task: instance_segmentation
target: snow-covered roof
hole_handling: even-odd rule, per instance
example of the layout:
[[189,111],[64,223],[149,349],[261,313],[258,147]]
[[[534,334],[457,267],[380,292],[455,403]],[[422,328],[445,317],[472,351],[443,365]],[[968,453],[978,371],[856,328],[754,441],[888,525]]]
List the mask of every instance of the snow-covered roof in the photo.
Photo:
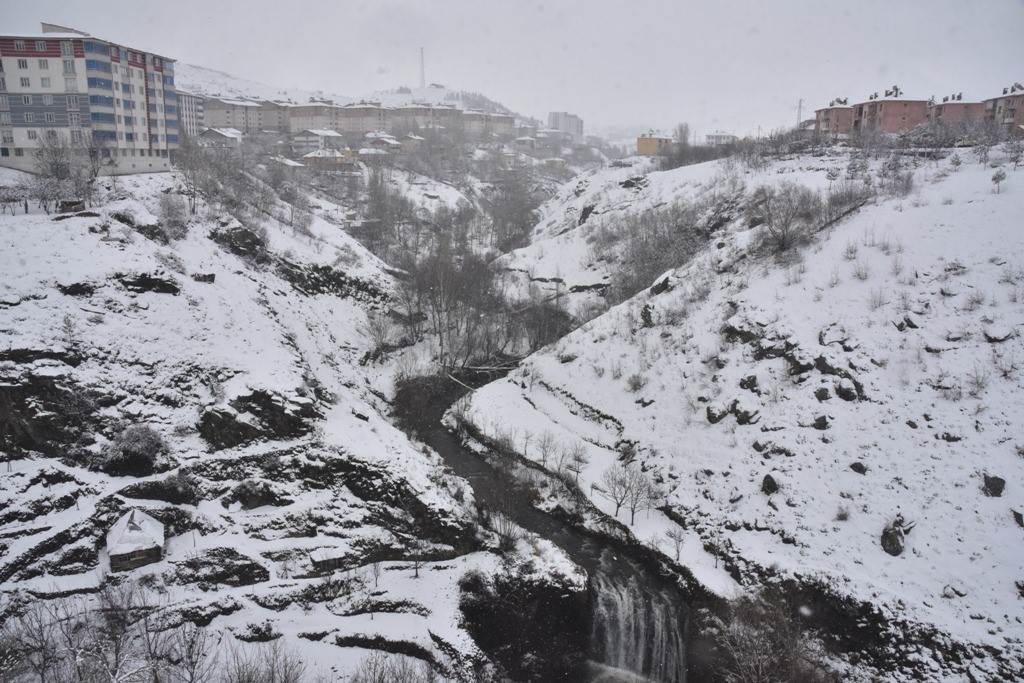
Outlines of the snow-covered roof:
[[110,555],[122,555],[155,547],[163,547],[165,537],[163,524],[147,514],[139,510],[131,510],[116,521],[107,534],[106,541],[107,550]]
[[260,107],[260,103],[246,100],[220,98],[211,98],[223,103],[235,106]]
[[315,135],[321,137],[344,137],[339,133],[333,130],[321,129],[308,129],[296,134],[296,137],[308,134]]
[[361,155],[379,155],[388,154],[383,150],[375,148],[361,148],[358,153]]
[[242,132],[233,128],[208,128],[199,135],[205,135],[210,133],[217,134],[225,137],[241,139],[243,136]]
[[524,142],[535,141],[535,138],[528,136],[520,136],[522,137],[515,138],[515,142]]
[[272,161],[278,163],[285,166],[294,167],[301,167],[304,165],[299,162],[289,159],[282,157],[277,156],[269,158]]
[[419,136],[414,133],[409,133],[406,137],[411,140],[421,140],[419,141],[425,140],[425,138],[421,136]]
[[394,138],[391,134],[381,131],[373,131],[366,133],[364,137],[367,139],[394,140]]
[[303,156],[303,158],[339,158],[347,156],[343,152],[333,149],[318,149]]

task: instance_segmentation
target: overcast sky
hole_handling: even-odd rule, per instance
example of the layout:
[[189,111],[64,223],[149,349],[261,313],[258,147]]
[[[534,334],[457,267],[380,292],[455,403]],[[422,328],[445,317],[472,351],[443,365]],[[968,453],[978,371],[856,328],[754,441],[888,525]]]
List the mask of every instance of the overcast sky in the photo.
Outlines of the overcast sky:
[[483,93],[520,113],[541,116],[552,110],[575,112],[584,118],[588,130],[617,124],[666,128],[684,120],[702,134],[718,129],[742,134],[796,123],[798,101],[804,100],[804,119],[836,96],[858,100],[898,83],[909,98],[964,92],[965,99],[991,97],[1013,82],[1024,80],[1024,0],[859,0],[850,4],[828,0],[710,0],[706,1],[558,0],[406,0],[380,1],[328,0],[177,0],[112,3],[83,0],[2,1],[3,32],[38,32],[40,20],[75,27],[97,36],[272,85],[316,89],[357,97],[402,85],[419,85],[419,46],[425,47],[427,81]]

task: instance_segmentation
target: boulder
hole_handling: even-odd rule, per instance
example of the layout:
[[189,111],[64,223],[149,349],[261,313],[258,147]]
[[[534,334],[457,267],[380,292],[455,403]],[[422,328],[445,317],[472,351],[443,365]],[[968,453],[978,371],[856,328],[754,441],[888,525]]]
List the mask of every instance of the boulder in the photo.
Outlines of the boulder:
[[829,418],[823,414],[816,417],[811,425],[814,428],[820,430],[825,430],[829,429],[830,425]]
[[899,556],[903,551],[905,547],[905,533],[901,526],[889,526],[884,529],[881,536],[881,544],[884,551],[893,556]]
[[991,476],[985,473],[984,478],[983,492],[988,496],[993,497],[1001,497],[1005,486],[1005,479],[997,476]]
[[823,402],[827,401],[831,399],[831,394],[828,388],[824,387],[820,387],[813,393],[819,402]]
[[867,468],[862,462],[856,461],[850,465],[850,469],[857,473],[862,475],[866,474]]
[[776,479],[770,474],[766,474],[763,479],[761,488],[763,493],[770,495],[779,491],[779,485]]

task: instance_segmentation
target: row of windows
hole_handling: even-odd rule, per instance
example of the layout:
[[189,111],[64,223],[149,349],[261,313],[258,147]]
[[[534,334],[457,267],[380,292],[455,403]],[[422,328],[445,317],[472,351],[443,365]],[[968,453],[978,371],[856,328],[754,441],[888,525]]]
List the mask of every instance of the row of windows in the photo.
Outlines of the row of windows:
[[[60,46],[62,55],[73,55],[73,44],[69,41],[61,41]],[[38,40],[34,42],[36,52],[44,52],[48,50],[48,42],[44,40]],[[17,51],[26,51],[26,41],[22,40],[14,40],[14,49]]]
[[87,71],[98,71],[107,73],[111,73],[111,67],[110,63],[98,60],[86,60],[86,67]]
[[[24,123],[34,123],[39,122],[52,123],[56,123],[56,114],[53,112],[43,112],[41,120],[38,113],[34,112],[26,112],[22,115]],[[8,126],[13,125],[13,115],[9,112],[0,112],[0,125]],[[68,125],[80,125],[81,121],[79,112],[68,112]]]
[[[79,109],[79,103],[78,96],[66,96],[66,105],[68,109]],[[54,96],[49,94],[44,94],[40,96],[41,98],[41,104],[45,106],[52,106],[54,103]],[[35,105],[35,95],[21,95],[21,103],[24,105]],[[9,96],[5,95],[0,95],[0,109],[9,109]]]

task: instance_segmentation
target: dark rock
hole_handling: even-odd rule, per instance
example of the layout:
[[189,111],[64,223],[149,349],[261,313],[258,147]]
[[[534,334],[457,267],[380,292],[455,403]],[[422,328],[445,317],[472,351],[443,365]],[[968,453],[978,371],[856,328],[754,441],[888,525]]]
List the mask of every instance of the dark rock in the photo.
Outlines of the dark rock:
[[752,445],[755,451],[760,453],[764,451],[767,446],[763,444],[758,441],[754,441]]
[[883,531],[881,537],[881,544],[884,551],[893,556],[899,556],[905,550],[905,533],[902,526],[888,526]]
[[[281,397],[259,390],[251,394],[233,399],[230,403],[235,412],[221,408],[210,408],[201,416],[198,427],[199,435],[216,449],[236,447],[261,439],[295,438],[309,432],[311,428],[310,421],[321,416],[312,403],[291,405]],[[256,420],[239,421],[236,417],[237,413],[248,413]]]
[[756,375],[750,375],[740,380],[739,384],[740,388],[748,390],[758,395],[762,395],[758,387],[758,379]]
[[1004,335],[992,334],[987,330],[983,333],[987,342],[992,343],[1000,343],[1004,342],[1008,340],[1014,336],[1014,332],[1015,331],[1011,330]]
[[584,206],[579,219],[578,224],[580,226],[584,225],[587,220],[594,211],[597,205],[588,205]]
[[734,402],[731,411],[735,416],[738,424],[743,425],[756,424],[759,420],[759,410],[754,410],[750,411],[741,409],[738,407],[738,403]]
[[850,465],[850,469],[859,474],[864,475],[867,471],[867,467],[862,462],[856,461]]
[[817,416],[811,425],[814,428],[820,430],[825,430],[829,429],[830,425],[829,419],[826,415],[822,414]]
[[717,409],[713,406],[709,405],[706,409],[706,413],[709,423],[716,424],[725,418],[725,417],[731,413],[729,407],[724,407]]
[[644,305],[641,311],[641,318],[643,327],[650,328],[654,326],[653,317],[653,306],[649,303]]
[[650,293],[653,295],[658,295],[671,290],[670,280],[670,276],[666,275],[663,279],[653,285],[650,289]]
[[779,489],[778,483],[771,474],[766,474],[763,479],[761,488],[762,492],[768,495],[776,493]]
[[991,476],[985,473],[984,478],[983,492],[988,496],[993,497],[1001,497],[1005,487],[1005,479],[997,476]]
[[176,295],[180,293],[180,289],[174,279],[169,277],[161,277],[144,273],[135,275],[129,274],[116,274],[115,277],[127,290],[137,293],[144,293],[149,292]]
[[906,422],[907,425],[913,429],[918,429],[918,424],[913,420],[908,419]]
[[642,189],[649,184],[649,179],[644,176],[633,176],[621,182],[620,186],[625,189]]
[[952,443],[959,442],[963,437],[956,435],[954,435],[948,432],[943,432],[942,434],[936,435],[936,439],[940,439]]
[[856,389],[851,387],[845,383],[840,381],[841,382],[836,382],[834,387],[837,396],[841,399],[849,402],[856,401],[859,397]]
[[214,273],[205,274],[201,273],[195,273],[192,275],[192,279],[197,282],[204,283],[215,283],[216,274]]
[[85,282],[79,282],[66,285],[57,284],[57,288],[62,294],[70,296],[81,297],[91,296],[96,291],[96,284]]
[[1016,522],[1020,527],[1024,528],[1024,516],[1021,512],[1016,510],[1011,510],[1013,517]]
[[827,401],[831,399],[831,394],[828,388],[822,387],[816,390],[815,390],[814,394],[818,401],[821,402]]
[[904,316],[903,320],[907,328],[912,329],[918,329],[919,327],[913,319],[908,316]]
[[260,237],[252,231],[242,226],[222,230],[215,230],[210,233],[210,238],[230,252],[247,260],[257,263],[265,263],[268,259],[268,254],[266,246]]

